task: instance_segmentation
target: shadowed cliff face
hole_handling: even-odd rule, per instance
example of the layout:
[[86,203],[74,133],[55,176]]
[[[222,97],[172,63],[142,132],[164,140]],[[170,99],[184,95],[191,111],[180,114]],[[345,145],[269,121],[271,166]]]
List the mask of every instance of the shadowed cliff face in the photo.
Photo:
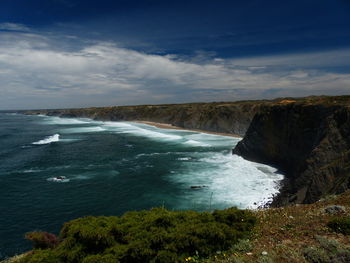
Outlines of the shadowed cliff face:
[[273,205],[278,206],[293,203],[311,203],[317,201],[324,195],[341,193],[350,187],[350,107],[345,104],[311,103],[299,102],[265,106],[260,112],[256,114],[244,138],[234,149],[232,153],[241,155],[247,159],[272,165],[278,167],[286,176],[280,195],[275,198]]
[[31,111],[26,113],[33,114],[38,114],[38,113],[55,116],[68,117],[86,117],[98,120],[121,121],[148,121],[171,124],[179,127],[191,129],[197,129],[216,132],[235,134],[243,136],[248,128],[250,123],[254,116],[264,104],[270,103],[265,101],[246,101],[248,102],[228,103],[206,103],[188,104],[166,105],[150,105],[134,106],[112,107],[77,109],[53,110],[49,110]]

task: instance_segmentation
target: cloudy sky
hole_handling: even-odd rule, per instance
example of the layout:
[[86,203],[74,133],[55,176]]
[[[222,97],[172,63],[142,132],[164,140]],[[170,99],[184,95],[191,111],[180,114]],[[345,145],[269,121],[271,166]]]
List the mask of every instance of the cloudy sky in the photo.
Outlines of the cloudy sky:
[[0,15],[0,109],[56,108],[71,107],[173,103],[208,101],[230,101],[248,99],[272,98],[285,96],[328,95],[350,94],[350,0],[344,0],[209,0],[6,0],[1,0]]

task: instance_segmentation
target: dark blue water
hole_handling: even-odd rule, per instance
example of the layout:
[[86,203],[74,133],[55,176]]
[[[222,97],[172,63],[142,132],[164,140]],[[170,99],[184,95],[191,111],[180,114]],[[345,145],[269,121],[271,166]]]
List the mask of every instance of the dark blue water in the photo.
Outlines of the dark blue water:
[[[84,119],[63,119],[54,117],[0,114],[0,258],[23,252],[30,249],[30,244],[22,238],[26,232],[36,230],[50,231],[57,234],[65,221],[87,215],[122,215],[124,211],[146,209],[163,205],[170,209],[185,209],[206,210],[233,206],[246,207],[255,207],[255,203],[265,202],[277,191],[276,182],[281,176],[275,174],[275,169],[264,165],[249,162],[237,156],[231,156],[231,149],[240,140],[236,138],[211,135],[187,131],[165,130],[142,124],[110,122],[100,122]],[[205,185],[205,188],[195,190],[191,189],[191,185]],[[53,179],[58,176],[65,176],[66,180],[58,182]]]

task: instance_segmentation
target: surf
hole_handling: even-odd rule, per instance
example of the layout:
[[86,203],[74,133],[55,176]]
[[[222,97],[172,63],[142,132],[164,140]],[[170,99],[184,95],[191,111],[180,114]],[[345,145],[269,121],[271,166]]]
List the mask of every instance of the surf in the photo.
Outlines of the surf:
[[60,140],[60,136],[59,134],[55,134],[51,136],[49,136],[43,139],[36,142],[31,143],[34,145],[40,145],[49,144],[54,142],[58,142]]

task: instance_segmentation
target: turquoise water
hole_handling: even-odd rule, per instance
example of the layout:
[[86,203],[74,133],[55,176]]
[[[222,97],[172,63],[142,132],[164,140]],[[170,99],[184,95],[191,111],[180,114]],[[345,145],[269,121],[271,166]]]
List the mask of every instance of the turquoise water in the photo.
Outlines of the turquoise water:
[[[160,206],[175,210],[184,209],[205,210],[226,208],[232,206],[253,208],[271,199],[272,195],[278,192],[278,181],[283,178],[272,167],[247,161],[238,156],[232,156],[231,149],[239,142],[238,138],[205,134],[187,131],[161,129],[147,125],[128,122],[102,122],[85,119],[68,119],[55,117],[8,114],[0,114],[0,258],[20,253],[29,249],[31,245],[23,239],[24,233],[34,230],[41,230],[57,233],[65,221],[87,215],[120,215],[129,210],[137,210]],[[65,180],[60,181],[54,180],[58,176],[66,176]],[[206,186],[200,189],[190,189],[195,185]]]

